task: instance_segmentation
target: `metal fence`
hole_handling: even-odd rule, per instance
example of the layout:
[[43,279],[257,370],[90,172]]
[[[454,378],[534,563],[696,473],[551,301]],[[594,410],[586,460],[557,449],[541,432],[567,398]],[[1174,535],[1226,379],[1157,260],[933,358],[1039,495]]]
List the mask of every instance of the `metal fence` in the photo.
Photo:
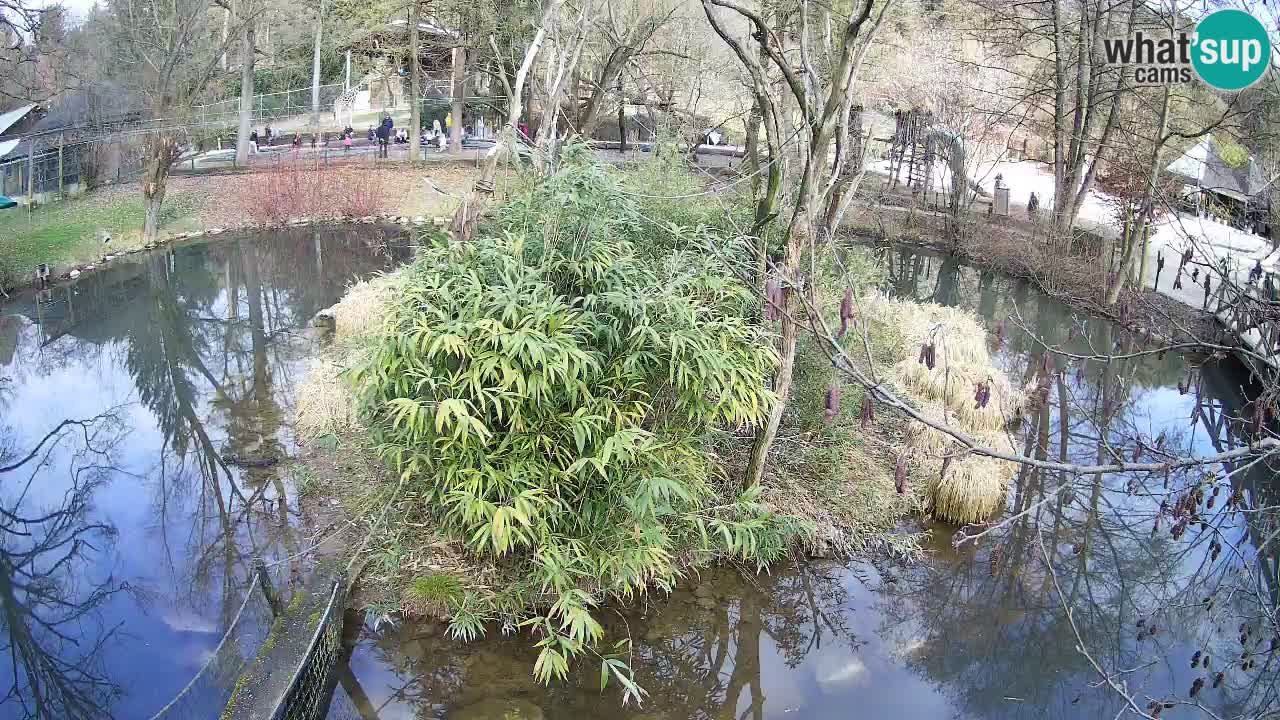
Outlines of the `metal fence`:
[[61,193],[79,185],[81,181],[82,158],[91,148],[89,143],[81,142],[55,147],[36,147],[30,152],[0,161],[0,194],[20,199],[50,193]]
[[[310,113],[312,109],[312,87],[305,87],[274,93],[255,95],[252,115],[254,122],[259,122]],[[240,98],[236,97],[194,108],[194,120],[201,125],[234,125],[237,121],[240,108]],[[343,93],[343,84],[328,84],[320,86],[320,108],[322,113],[331,113],[334,101]]]
[[287,688],[270,716],[270,720],[320,720],[327,715],[338,676],[338,660],[342,653],[343,614],[346,600],[343,579],[334,580],[327,605],[317,621],[310,641]]

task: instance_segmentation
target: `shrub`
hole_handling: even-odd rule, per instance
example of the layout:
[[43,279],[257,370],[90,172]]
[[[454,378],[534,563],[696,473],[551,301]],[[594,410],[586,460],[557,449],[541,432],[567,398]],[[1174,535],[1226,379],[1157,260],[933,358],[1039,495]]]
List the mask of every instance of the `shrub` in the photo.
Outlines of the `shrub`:
[[[641,258],[630,240],[638,207],[617,192],[609,174],[590,164],[569,162],[561,173],[512,200],[486,235],[473,243],[424,248],[405,274],[402,292],[371,352],[354,373],[364,415],[384,456],[414,485],[445,531],[464,541],[477,557],[509,558],[542,594],[544,612],[517,620],[542,634],[535,674],[543,681],[566,676],[568,659],[594,646],[604,633],[591,612],[603,596],[629,597],[653,586],[669,588],[685,562],[722,553],[762,564],[781,555],[796,524],[759,503],[757,490],[733,493],[703,439],[716,426],[751,427],[763,421],[774,399],[765,384],[777,361],[767,334],[746,317],[754,302],[747,290],[717,269],[718,263],[693,251],[676,251],[663,263]],[[470,636],[491,612],[467,610],[454,620],[454,635]],[[606,668],[627,683],[615,658],[604,658]]]
[[339,217],[363,217],[384,212],[388,205],[382,174],[377,170],[337,164],[322,165],[297,159],[281,159],[264,170],[248,175],[241,187],[241,194],[238,201],[246,216],[258,224],[279,225],[294,217],[330,218]]

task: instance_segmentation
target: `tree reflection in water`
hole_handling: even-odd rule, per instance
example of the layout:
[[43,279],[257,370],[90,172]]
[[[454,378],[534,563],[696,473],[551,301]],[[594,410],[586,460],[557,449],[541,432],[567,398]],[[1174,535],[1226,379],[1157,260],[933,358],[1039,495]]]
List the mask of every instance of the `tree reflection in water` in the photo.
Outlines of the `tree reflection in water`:
[[371,691],[373,698],[356,703],[365,719],[387,712],[387,706],[409,707],[421,716],[483,717],[482,712],[527,711],[534,701],[557,717],[579,717],[667,717],[718,719],[778,717],[784,710],[778,699],[770,701],[764,660],[797,669],[815,652],[839,648],[837,655],[856,656],[863,643],[849,626],[849,575],[843,567],[809,563],[785,567],[769,574],[740,573],[731,568],[707,569],[669,597],[651,598],[653,606],[612,616],[605,625],[612,638],[631,637],[637,678],[650,694],[643,707],[622,707],[622,694],[612,687],[600,693],[598,668],[582,663],[572,669],[569,682],[543,688],[528,673],[535,656],[527,637],[491,638],[467,645],[444,636],[440,624],[410,624],[367,640],[357,653],[374,655],[399,678],[387,688],[373,688],[365,681],[360,693]]
[[[0,637],[12,684],[0,700],[0,705],[22,718],[102,718],[110,715],[109,706],[122,692],[103,666],[103,649],[119,639],[119,625],[106,626],[97,612],[113,594],[130,591],[128,584],[96,571],[102,556],[110,556],[116,532],[112,525],[89,518],[94,495],[113,472],[111,451],[126,431],[115,413],[106,413],[87,420],[65,420],[31,447],[17,447],[8,428],[0,427]],[[27,501],[33,483],[46,481],[48,473],[67,473],[66,491],[60,502],[42,503]]]
[[[119,442],[118,463],[95,462],[67,481],[64,464],[27,465],[22,484],[32,475],[44,495],[69,487],[62,514],[42,532],[67,559],[55,566],[59,578],[73,578],[71,597],[90,600],[120,627],[102,630],[112,638],[129,637],[129,643],[96,641],[85,616],[73,630],[36,627],[50,666],[82,667],[88,687],[102,689],[101,707],[33,705],[30,714],[45,717],[148,717],[190,679],[242,600],[257,557],[277,564],[280,582],[299,580],[305,571],[297,529],[306,522],[289,485],[288,458],[294,444],[285,419],[291,413],[292,387],[316,349],[304,328],[317,311],[336,301],[352,279],[390,268],[409,254],[403,243],[389,247],[381,230],[364,227],[338,230],[315,228],[281,230],[266,239],[223,237],[211,242],[180,245],[118,261],[70,286],[15,298],[4,306],[5,327],[18,327],[11,354],[0,346],[0,403],[22,397],[24,416],[15,416],[13,442],[26,442],[53,411],[30,400],[59,395],[64,384],[79,389],[76,404],[94,411],[113,402],[131,403],[125,416],[137,427]],[[127,577],[133,588],[143,588],[160,612],[149,618],[147,604],[107,601],[122,585],[108,581],[99,593],[84,591],[94,574]],[[42,517],[47,513],[9,477],[0,475],[5,510],[15,517]],[[6,536],[4,552],[29,552],[34,538]],[[110,519],[116,512],[133,515],[113,545]],[[6,703],[35,700],[24,678]],[[85,526],[77,532],[66,524],[74,517]],[[19,580],[28,561],[12,565]],[[30,451],[12,446],[16,458]]]
[[[1022,467],[1013,484],[1009,514],[1018,520],[960,551],[939,547],[940,558],[883,592],[884,634],[921,635],[908,662],[922,674],[955,688],[961,709],[978,717],[1106,717],[1193,705],[1181,713],[1242,719],[1277,712],[1277,628],[1276,468],[1253,462],[1223,468],[1218,480],[1199,469],[1149,476],[1074,476]],[[1252,414],[1240,374],[1205,359],[1158,355],[1131,360],[1095,361],[1058,354],[1046,365],[1046,344],[1079,355],[1132,353],[1142,348],[1141,339],[1106,322],[1080,318],[1059,304],[1025,291],[1026,284],[991,280],[988,275],[918,253],[899,253],[887,263],[895,292],[910,297],[966,305],[991,321],[1010,319],[1009,342],[999,357],[1009,371],[1047,394],[1023,419],[1024,451],[1039,458],[1081,463],[1109,462],[1139,452],[1194,455],[1236,448],[1261,428],[1240,427]],[[1175,531],[1174,507],[1199,488],[1193,521]],[[1103,668],[1111,682],[1102,679],[1092,662]]]

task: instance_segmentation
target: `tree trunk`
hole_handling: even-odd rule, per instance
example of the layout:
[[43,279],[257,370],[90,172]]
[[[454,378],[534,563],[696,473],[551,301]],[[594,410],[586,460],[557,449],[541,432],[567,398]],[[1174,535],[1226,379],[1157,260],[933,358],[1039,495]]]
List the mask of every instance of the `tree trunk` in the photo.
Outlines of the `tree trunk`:
[[320,125],[320,84],[321,62],[321,49],[324,11],[324,0],[320,0],[316,22],[312,66],[312,113],[311,126],[314,132],[318,132]]
[[619,136],[619,147],[620,153],[625,155],[627,151],[626,118],[625,112],[626,106],[626,100],[620,83],[618,88],[619,98],[617,117]]
[[1139,250],[1139,257],[1136,286],[1139,291],[1143,289],[1145,281],[1145,277],[1148,261],[1148,256],[1149,242],[1152,229],[1150,225],[1147,224],[1142,227],[1141,232]]
[[781,316],[780,364],[774,379],[774,393],[777,399],[765,425],[757,431],[744,484],[748,488],[761,483],[766,469],[768,456],[787,406],[792,385],[799,325],[792,313],[790,298],[796,291],[802,291],[805,284],[800,271],[802,254],[812,245],[813,223],[812,208],[816,205],[821,168],[825,167],[831,129],[826,127],[816,127],[796,197],[797,203],[789,225],[781,280],[783,284]]
[[231,8],[224,8],[224,13],[221,37],[224,48],[220,58],[220,65],[223,71],[228,70],[228,55],[225,49],[230,29],[230,24]]
[[165,195],[167,178],[171,165],[177,154],[177,143],[173,137],[166,135],[158,135],[150,138],[144,143],[145,163],[142,184],[145,211],[143,231],[143,243],[153,243],[158,239],[160,215]]
[[758,200],[761,186],[759,152],[759,137],[761,122],[761,113],[758,101],[755,101],[745,126],[744,169],[751,177],[752,197]]
[[[608,89],[616,86],[623,70],[635,52],[631,48],[621,47],[615,49],[606,62],[601,74],[595,81],[595,86],[586,104],[579,113],[577,131],[580,136],[589,140],[600,121],[600,114]],[[575,92],[572,103],[577,106],[578,96]]]
[[465,79],[466,49],[461,47],[455,47],[452,52],[452,74],[451,83],[452,105],[451,109],[452,125],[450,129],[450,153],[461,153],[463,132],[463,117],[465,97]]
[[[1169,86],[1164,87],[1163,98],[1155,135],[1156,140],[1147,172],[1146,192],[1141,207],[1141,218],[1139,224],[1139,232],[1151,223],[1154,207],[1155,193],[1161,170],[1161,157],[1163,147],[1167,139],[1165,135],[1167,130],[1171,96]],[[1114,305],[1118,300],[1126,279],[1134,260],[1135,248],[1142,244],[1139,239],[1131,237],[1125,249],[1120,266],[1114,275],[1104,301],[1108,305]]]
[[255,40],[254,24],[250,19],[245,19],[242,38],[242,65],[240,102],[236,150],[236,162],[240,165],[246,165],[250,163],[252,149],[250,142],[250,136],[252,132],[252,112],[254,100]]
[[1052,0],[1053,51],[1055,60],[1054,71],[1054,177],[1055,183],[1053,213],[1054,226],[1059,236],[1070,231],[1071,219],[1065,214],[1065,202],[1068,196],[1066,185],[1067,144],[1065,110],[1067,101],[1065,84],[1066,66],[1066,50],[1060,0]]
[[421,14],[421,3],[414,0],[411,16],[409,33],[410,59],[409,95],[410,103],[410,120],[408,158],[411,163],[419,160],[419,142],[421,134],[421,104],[419,98],[419,79],[421,74],[419,46],[419,26]]
[[837,129],[844,136],[838,146],[841,159],[840,172],[829,197],[823,214],[822,231],[829,236],[837,231],[843,215],[857,188],[856,184],[862,176],[865,149],[863,143],[862,106],[852,106],[844,126]]

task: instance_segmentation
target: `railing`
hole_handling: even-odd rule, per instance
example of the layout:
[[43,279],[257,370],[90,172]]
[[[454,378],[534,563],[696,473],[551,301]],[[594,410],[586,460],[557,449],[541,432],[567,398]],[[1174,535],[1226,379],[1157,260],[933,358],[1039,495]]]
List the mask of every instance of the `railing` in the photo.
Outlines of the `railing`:
[[337,681],[337,666],[342,647],[343,614],[345,607],[344,581],[340,579],[334,581],[327,605],[317,623],[306,651],[301,659],[287,688],[270,716],[270,720],[320,720],[326,717]]
[[150,720],[215,720],[221,716],[225,705],[232,697],[238,680],[250,666],[256,649],[266,641],[267,635],[265,628],[270,624],[271,611],[266,594],[261,589],[258,576],[254,575],[242,602],[206,663],[174,698],[154,715]]
[[[1280,369],[1280,302],[1275,298],[1276,286],[1273,276],[1268,276],[1266,280],[1241,286],[1223,278],[1213,296],[1214,301],[1212,309],[1218,320],[1248,348],[1251,361],[1261,361],[1273,368]],[[1255,366],[1256,371],[1262,370]]]

